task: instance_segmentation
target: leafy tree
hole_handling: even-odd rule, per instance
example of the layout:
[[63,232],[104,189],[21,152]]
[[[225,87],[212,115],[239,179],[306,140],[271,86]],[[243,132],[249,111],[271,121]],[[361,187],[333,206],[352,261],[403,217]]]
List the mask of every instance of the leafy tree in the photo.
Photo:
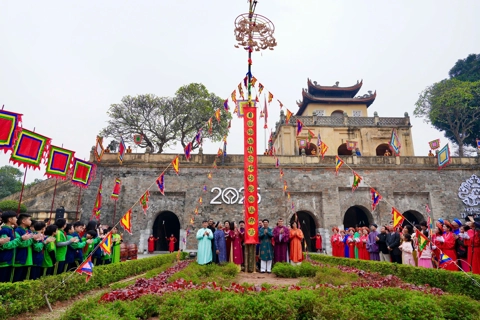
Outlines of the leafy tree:
[[0,168],[0,199],[20,191],[22,186],[22,182],[21,181],[23,174],[18,168],[11,166],[7,165]]
[[[203,128],[203,137],[219,142],[228,131],[228,123],[231,118],[230,114],[225,112],[223,108],[223,99],[208,91],[203,84],[193,83],[178,89],[174,97],[158,97],[152,94],[140,95],[135,97],[125,96],[119,104],[112,104],[107,113],[110,117],[107,127],[102,130],[99,135],[113,137],[123,137],[126,142],[133,142],[133,135],[138,134],[143,135],[143,141],[139,146],[143,148],[148,147],[160,153],[179,142],[184,148],[189,142],[193,142],[193,149],[199,148],[195,141],[195,136],[199,129]],[[215,118],[215,109],[221,109],[221,120],[219,124]],[[208,134],[207,121],[212,117],[212,133]]]
[[469,138],[474,138],[477,133],[473,130],[480,120],[480,106],[476,105],[476,101],[480,98],[480,81],[476,82],[463,82],[456,79],[450,79],[436,83],[424,90],[420,95],[415,108],[414,115],[418,117],[424,117],[426,122],[431,124],[436,128],[445,132],[445,136],[458,145],[458,152],[460,157],[464,155],[463,148]]
[[453,68],[449,72],[450,78],[454,78],[461,81],[466,81],[471,82],[480,81],[480,54],[470,54],[467,58],[463,59],[459,59],[455,64]]

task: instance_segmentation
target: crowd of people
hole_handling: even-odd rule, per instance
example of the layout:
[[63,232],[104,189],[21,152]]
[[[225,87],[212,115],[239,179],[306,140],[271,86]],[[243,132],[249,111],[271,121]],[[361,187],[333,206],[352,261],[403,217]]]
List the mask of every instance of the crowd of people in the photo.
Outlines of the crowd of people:
[[[206,220],[202,222],[202,228],[197,231],[196,238],[198,241],[197,262],[202,265],[212,263],[223,264],[221,263],[231,262],[236,264],[240,270],[244,264],[244,247],[245,225],[244,221],[240,221],[237,226],[236,222],[227,221],[214,223],[213,220]],[[283,218],[278,220],[275,228],[269,227],[269,220],[264,218],[258,227],[259,243],[256,247],[256,253],[257,269],[263,273],[271,273],[272,265],[278,262],[287,262],[295,265],[300,264],[303,260],[303,248],[302,243],[304,236],[302,230],[298,228],[297,222],[292,222],[290,226],[285,226]],[[318,234],[314,237],[317,250],[321,250],[322,245],[321,236]]]
[[[107,227],[98,225],[96,221],[91,221],[86,225],[79,221],[72,224],[67,224],[66,220],[62,218],[58,219],[52,224],[47,225],[46,221],[34,221],[29,214],[20,214],[10,211],[1,213],[0,246],[0,282],[16,282],[30,279],[34,280],[43,276],[61,274],[65,272],[75,270],[85,258],[91,254],[91,260],[94,265],[116,263],[120,262],[120,245],[123,240],[116,227]],[[105,254],[98,246],[106,234],[112,231],[112,241],[111,254]]]
[[[446,270],[472,272],[480,275],[480,223],[470,220],[463,223],[458,219],[449,220],[439,219],[430,234],[426,221],[414,226],[408,224],[401,228],[394,229],[392,225],[381,226],[380,232],[376,231],[378,227],[375,223],[368,227],[349,228],[345,230],[340,230],[336,226],[332,230],[331,243],[333,256],[340,257],[408,264],[414,266],[429,268],[441,268]],[[419,230],[429,241],[425,247],[414,230]]]

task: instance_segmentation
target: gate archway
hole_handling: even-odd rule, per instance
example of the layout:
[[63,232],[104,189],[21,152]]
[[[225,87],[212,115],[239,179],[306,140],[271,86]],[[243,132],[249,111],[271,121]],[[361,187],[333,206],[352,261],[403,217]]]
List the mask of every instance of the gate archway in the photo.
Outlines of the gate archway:
[[[406,219],[406,220],[403,221],[402,226],[402,227],[411,223],[414,227],[416,224],[420,224],[420,222],[425,221],[425,219],[421,213],[417,211],[413,210],[409,210],[403,213],[403,214]],[[406,221],[409,220],[410,222]]]
[[345,213],[343,221],[344,228],[368,226],[372,223],[374,223],[373,217],[369,210],[362,206],[354,205],[348,209]]
[[300,226],[296,226],[301,229],[304,235],[304,241],[302,244],[303,248],[301,249],[305,250],[305,241],[307,245],[307,250],[310,252],[316,252],[315,247],[313,241],[315,240],[309,239],[316,235],[316,230],[317,226],[315,220],[310,212],[304,211],[299,211],[291,216],[290,220],[290,224],[295,220],[297,215]]
[[152,232],[153,236],[159,238],[155,245],[155,251],[168,251],[168,242],[165,238],[173,234],[177,240],[175,244],[175,248],[176,252],[179,248],[180,236],[180,223],[178,218],[176,214],[170,211],[162,211],[156,218],[153,225]]

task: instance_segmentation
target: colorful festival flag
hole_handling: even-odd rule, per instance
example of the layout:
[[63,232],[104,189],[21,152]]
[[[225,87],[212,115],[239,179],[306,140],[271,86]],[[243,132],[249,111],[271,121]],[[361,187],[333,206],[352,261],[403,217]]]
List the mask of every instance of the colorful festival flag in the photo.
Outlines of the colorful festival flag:
[[291,197],[290,193],[288,191],[287,195],[287,199],[290,199]]
[[88,188],[92,177],[94,176],[95,169],[95,165],[92,163],[78,159],[79,158],[74,158],[73,171],[71,180],[72,184],[73,184],[82,188]]
[[280,163],[279,158],[276,158],[276,163],[275,164],[276,168],[279,168],[280,167]]
[[293,115],[293,114],[290,110],[286,109],[286,114],[285,123],[288,124],[290,120],[290,119]]
[[196,141],[198,145],[201,145],[202,141],[202,130],[204,129],[200,128],[195,137],[195,141]]
[[204,192],[207,192],[207,186],[208,185],[204,184],[203,189]]
[[145,215],[147,214],[149,198],[150,195],[148,189],[142,196],[139,201],[141,206],[143,210]]
[[396,208],[392,207],[392,212],[393,228],[397,228],[397,227],[401,226],[401,225],[405,218],[404,217]]
[[428,244],[429,243],[429,239],[421,232],[417,229],[416,228],[416,232],[418,247],[418,249],[420,253],[421,255],[421,253],[425,248]]
[[374,211],[379,202],[382,200],[382,196],[373,188],[370,189],[372,201],[372,211]]
[[172,162],[172,166],[177,175],[179,174],[179,158],[177,155],[174,160]]
[[230,129],[231,127],[231,120],[229,120],[228,127],[226,128]]
[[436,139],[434,140],[429,142],[429,146],[431,150],[435,150],[439,148],[440,148],[440,139]]
[[197,206],[194,211],[194,214],[197,215],[199,214],[198,206]]
[[248,74],[244,77],[243,82],[244,86],[247,90],[248,86]]
[[251,81],[251,85],[254,87],[257,81],[257,79],[253,76],[252,75]]
[[123,163],[124,157],[127,149],[125,143],[122,136],[121,138],[120,136],[120,142],[118,152],[118,159],[121,165]]
[[280,169],[280,179],[283,179],[284,174],[283,169]]
[[236,94],[236,90],[234,90],[231,95],[232,102],[236,105],[237,103]]
[[265,117],[264,121],[265,119],[264,125],[264,129],[267,129],[268,127],[267,122],[268,124],[268,111],[267,104],[265,100],[265,96],[264,98],[264,108],[263,112]]
[[224,103],[223,105],[226,112],[229,112],[228,97],[224,102]]
[[5,154],[8,151],[12,150],[14,145],[21,130],[20,124],[22,121],[22,114],[15,113],[4,110],[0,110],[0,150],[3,150]]
[[185,157],[187,161],[189,161],[191,157],[192,145],[192,144],[190,141],[184,149]]
[[352,192],[354,192],[358,187],[362,180],[362,177],[359,175],[354,171],[353,170],[353,175],[354,175],[353,179],[352,188]]
[[216,109],[215,114],[216,119],[219,124],[221,120],[221,109]]
[[51,146],[49,152],[48,161],[47,159],[45,174],[48,178],[55,178],[63,180],[66,180],[68,174],[72,166],[73,158],[76,152],[55,146]]
[[277,99],[278,104],[279,102],[280,109],[284,108],[283,107],[283,103],[279,100]]
[[190,218],[190,224],[193,225],[194,223],[194,218],[192,218],[194,217]]
[[208,133],[211,134],[212,134],[213,126],[212,118],[210,118],[207,123]]
[[17,138],[15,142],[11,156],[9,161],[16,165],[21,166],[28,168],[39,169],[41,162],[45,159],[48,154],[51,139],[28,130],[22,129]]
[[310,143],[314,136],[314,133],[310,130],[308,130],[307,133],[307,137],[308,143]]
[[317,146],[319,146],[319,148],[322,144],[322,142],[320,133],[318,133],[317,138]]
[[284,184],[283,189],[284,193],[287,191],[288,187],[287,183],[284,179]]
[[142,143],[143,139],[143,135],[141,134],[136,134],[134,135],[133,136],[133,140],[136,145],[140,145]]
[[324,155],[325,155],[328,149],[328,147],[322,140],[320,148],[320,153],[322,157],[322,159],[324,159]]
[[126,231],[130,234],[132,234],[132,225],[131,221],[132,215],[132,209],[129,209],[125,214],[120,221],[120,224],[124,229]]
[[389,146],[392,151],[393,154],[397,156],[400,155],[400,151],[401,147],[400,141],[398,137],[396,129],[392,129],[391,140],[390,138]]
[[92,216],[94,216],[98,221],[100,218],[100,217],[102,206],[102,181],[100,181],[100,184],[98,189],[94,207],[93,206]]
[[260,102],[259,99],[258,95],[256,95],[255,98],[255,102],[258,103]]
[[105,255],[111,255],[112,251],[112,234],[113,233],[109,232],[108,233],[101,242],[100,245],[101,250],[103,251]]
[[448,165],[450,162],[450,154],[449,145],[447,144],[438,152],[437,156],[438,164],[438,168],[441,169]]
[[297,136],[301,133],[303,126],[303,124],[298,118],[296,122],[297,124],[297,128],[296,132],[297,130],[296,134]]
[[161,194],[164,195],[165,190],[164,177],[164,173],[163,173],[157,178],[156,183],[157,185]]
[[344,162],[340,157],[336,156],[335,161],[335,172],[337,176],[339,171],[339,170],[344,163]]
[[91,261],[91,256],[89,256],[86,260],[82,262],[76,270],[76,272],[80,274],[80,275],[84,274],[88,275],[86,277],[86,282],[88,282],[93,273],[93,268],[94,266],[92,262]]
[[207,177],[209,177],[207,178],[211,180],[212,178],[212,173],[210,172],[209,172]]
[[199,197],[199,204],[202,205],[203,201],[202,197]]
[[357,146],[357,142],[355,141],[346,141],[346,144],[347,150],[355,150]]
[[260,95],[264,89],[264,87],[260,82],[259,85],[259,90],[258,94]]
[[274,95],[270,92],[268,92],[268,103],[271,103],[274,97]]
[[447,255],[443,253],[441,253],[440,256],[440,262],[439,260],[440,266],[444,267],[448,264],[452,263],[453,262],[451,258]]
[[111,195],[111,199],[115,201],[118,200],[121,190],[121,180],[118,178],[116,178],[114,184],[113,190]]
[[96,143],[94,151],[95,158],[97,162],[100,162],[103,156],[104,152],[103,142],[103,138],[99,136],[97,136],[96,141]]
[[240,96],[242,99],[243,100],[245,99],[244,96],[242,85],[240,82],[238,86],[238,91]]

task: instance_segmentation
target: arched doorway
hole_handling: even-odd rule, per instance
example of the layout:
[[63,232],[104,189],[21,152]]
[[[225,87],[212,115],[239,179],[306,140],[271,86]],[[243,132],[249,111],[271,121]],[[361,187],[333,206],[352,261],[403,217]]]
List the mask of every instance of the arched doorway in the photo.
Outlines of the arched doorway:
[[369,226],[373,222],[373,217],[369,211],[369,210],[362,206],[356,205],[349,208],[346,212],[344,216],[343,222],[344,228]]
[[307,246],[307,250],[310,252],[316,252],[314,244],[310,238],[316,235],[316,225],[315,221],[313,217],[309,212],[305,211],[299,211],[295,214],[293,214],[290,220],[290,225],[298,216],[298,221],[301,227],[299,227],[302,231],[304,235],[304,241],[302,244],[304,251],[305,247],[305,241]]
[[168,243],[165,237],[169,237],[172,233],[177,239],[177,243],[175,245],[175,250],[178,250],[179,246],[180,236],[180,223],[178,218],[173,212],[169,211],[162,211],[156,218],[154,222],[153,227],[152,233],[154,237],[158,237],[160,239],[156,242],[155,249],[157,251],[168,251]]
[[422,214],[417,211],[413,210],[409,210],[403,213],[405,219],[402,224],[402,227],[409,224],[413,224],[413,226],[414,226],[421,223],[419,222],[425,221],[425,219]]
[[388,144],[381,144],[377,146],[376,151],[376,155],[379,156],[384,156],[386,151],[388,150],[391,155],[391,153],[390,148]]
[[352,155],[352,150],[348,150],[346,143],[341,144],[338,148],[337,153],[339,155]]
[[340,110],[335,110],[337,111],[333,111],[331,115],[332,117],[336,117],[340,118],[344,116],[344,111]]
[[309,156],[313,155],[314,156],[318,154],[318,149],[316,145],[312,143],[307,143],[307,146],[299,149],[299,153],[301,156],[302,152],[302,149],[305,149],[305,153],[308,157]]

